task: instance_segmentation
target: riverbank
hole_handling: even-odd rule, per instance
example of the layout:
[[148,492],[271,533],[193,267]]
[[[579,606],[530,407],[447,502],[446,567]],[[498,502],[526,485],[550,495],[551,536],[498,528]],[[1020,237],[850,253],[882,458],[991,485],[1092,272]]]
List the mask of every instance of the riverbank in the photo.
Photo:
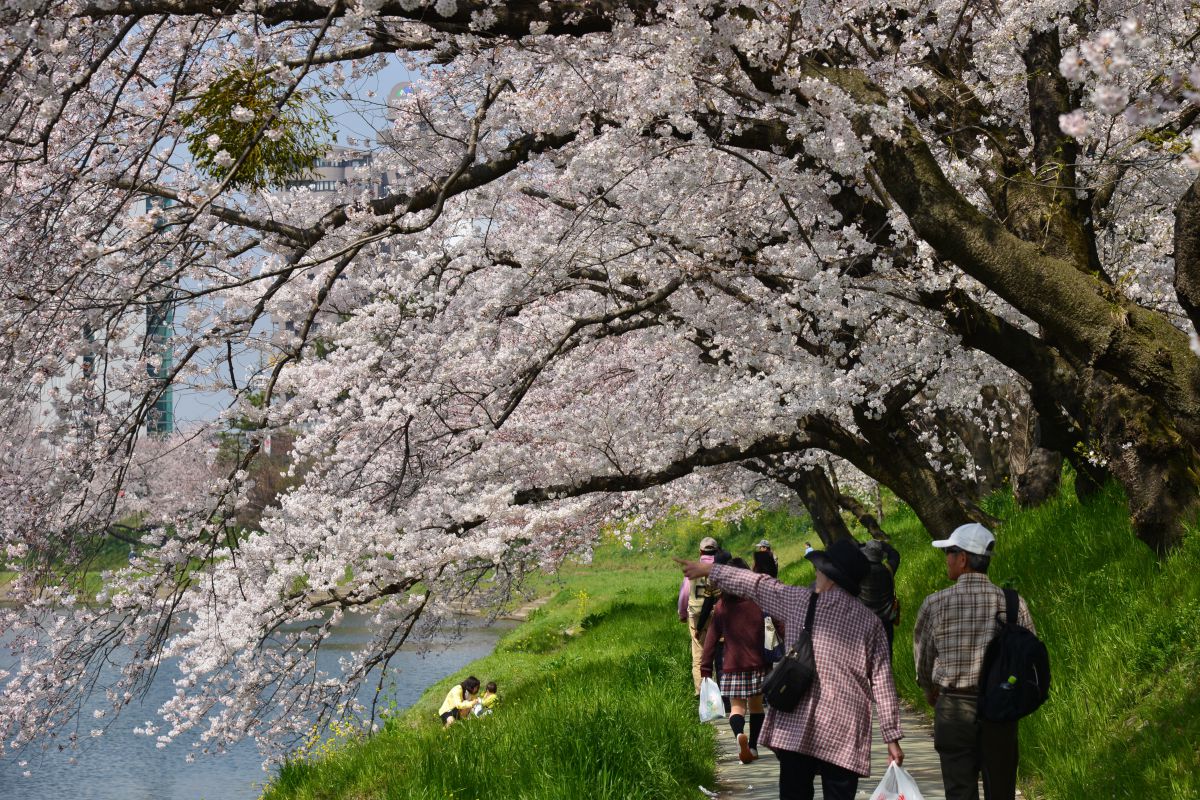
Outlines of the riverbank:
[[[713,787],[717,748],[712,728],[695,723],[686,634],[672,613],[679,574],[669,556],[692,553],[700,536],[712,533],[743,556],[761,535],[774,541],[786,581],[799,584],[812,580],[811,566],[802,557],[806,521],[765,513],[736,527],[704,528],[681,520],[634,541],[634,549],[600,548],[592,565],[568,568],[543,587],[554,598],[502,641],[495,654],[438,683],[408,712],[390,721],[382,734],[368,741],[347,743],[324,760],[290,764],[264,797],[273,800],[336,798],[513,798],[547,800],[570,797],[683,799],[700,797],[698,786]],[[1133,537],[1122,496],[1111,487],[1086,504],[1077,503],[1068,483],[1059,497],[1039,509],[1019,511],[1006,496],[988,499],[986,509],[1002,519],[991,579],[1020,589],[1050,650],[1054,682],[1050,703],[1022,723],[1020,783],[1026,797],[1065,800],[1091,796],[1200,798],[1200,689],[1194,679],[1200,664],[1200,536],[1192,531],[1179,551],[1161,563]],[[943,559],[909,509],[891,509],[883,522],[904,558],[897,579],[903,607],[894,660],[900,693],[917,711],[928,713],[914,678],[910,647],[913,623],[924,596],[948,585]],[[440,730],[434,713],[447,688],[469,673],[500,682],[503,704],[495,716]]]
[[[389,719],[377,736],[328,747],[320,758],[289,763],[263,796],[269,800],[312,798],[439,798],[506,797],[540,800],[579,797],[612,799],[689,797],[696,786],[713,780],[715,749],[710,730],[697,724],[687,678],[689,651],[671,609],[677,582],[664,562],[651,569],[617,569],[616,574],[579,571],[545,605],[499,643],[496,652],[434,686],[412,708]],[[447,689],[469,673],[500,683],[501,705],[492,717],[467,720],[442,730],[435,711]]]
[[[167,659],[143,695],[135,696],[122,717],[98,737],[88,737],[72,752],[27,751],[0,759],[0,799],[15,800],[255,800],[261,796],[263,784],[272,776],[262,770],[262,754],[251,739],[235,743],[219,756],[199,756],[189,762],[187,753],[195,751],[186,740],[160,748],[155,736],[133,732],[144,720],[157,720],[157,709],[174,696],[180,675],[173,660]],[[393,656],[394,672],[387,688],[389,699],[402,708],[417,701],[429,685],[491,653],[503,631],[512,629],[513,623],[486,625],[484,619],[468,619],[455,636],[440,636],[427,643],[431,649],[403,648]],[[375,633],[369,612],[345,614],[325,647],[317,656],[319,669],[333,674],[339,669],[339,660],[371,641]],[[102,692],[83,708],[81,716],[91,722],[94,712],[108,706]],[[358,698],[369,704],[373,687],[369,680]],[[113,678],[115,665],[103,671],[105,680]],[[10,641],[0,634],[0,649]]]

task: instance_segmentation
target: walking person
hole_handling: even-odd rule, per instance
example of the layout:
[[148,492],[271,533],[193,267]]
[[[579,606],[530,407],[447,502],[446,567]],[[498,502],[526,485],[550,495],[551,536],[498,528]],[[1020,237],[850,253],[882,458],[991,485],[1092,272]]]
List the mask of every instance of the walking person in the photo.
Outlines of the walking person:
[[706,577],[721,590],[752,600],[785,625],[787,647],[794,646],[811,601],[815,606],[811,633],[817,670],[816,682],[791,713],[768,707],[760,742],[774,750],[780,764],[779,788],[781,800],[813,800],[815,777],[820,776],[824,800],[853,800],[860,778],[870,774],[872,701],[878,710],[881,731],[892,761],[903,763],[898,701],[886,648],[886,639],[880,621],[857,598],[859,585],[869,568],[855,542],[843,538],[824,551],[815,551],[807,556],[818,572],[812,588],[786,585],[771,577],[726,565],[679,561],[690,578]]
[[[724,640],[723,659],[719,683],[722,694],[729,702],[729,725],[737,740],[741,763],[749,763],[758,758],[757,746],[764,718],[762,684],[768,668],[763,656],[764,644],[764,613],[755,602],[725,591],[717,603],[708,625],[701,663],[702,677],[711,677],[718,641]],[[730,566],[745,570],[748,564],[737,557],[729,562]],[[750,731],[748,737],[745,731],[747,709],[750,717]]]
[[[701,659],[704,643],[704,626],[701,622],[701,614],[704,608],[705,601],[713,593],[708,584],[707,578],[691,579],[685,576],[681,584],[677,601],[678,616],[681,622],[688,623],[691,643],[692,671],[695,694],[699,696],[701,677]],[[709,564],[713,562],[720,548],[718,542],[713,537],[705,537],[699,542],[700,561]]]
[[775,556],[772,552],[758,550],[753,555],[753,572],[764,574],[776,579],[778,575],[778,564]]
[[[768,673],[773,664],[779,661],[784,654],[783,640],[785,631],[781,620],[776,620],[764,611],[763,615],[764,639],[763,653]],[[773,578],[777,578],[778,566],[773,554],[756,551],[754,555],[753,572],[767,575]]]
[[[934,742],[939,756],[947,800],[978,800],[978,781],[982,775],[985,800],[1014,800],[1018,759],[1018,722],[997,723],[977,718],[978,687],[985,650],[998,629],[997,614],[1005,613],[1006,603],[1003,590],[992,583],[987,575],[996,539],[985,526],[972,522],[956,528],[947,539],[932,542],[945,552],[947,574],[953,585],[927,597],[919,610],[914,631],[914,653],[917,681],[934,710]],[[1024,600],[1019,599],[1018,623],[1032,632],[1035,628]]]
[[887,639],[889,654],[891,653],[894,635],[894,627],[899,618],[899,605],[895,590],[895,573],[899,566],[900,558],[899,552],[888,543],[875,539],[864,541],[860,546],[870,566],[868,574],[862,583],[860,598],[865,605],[881,619]]
[[757,543],[755,547],[754,559],[756,566],[760,561],[760,557],[765,557],[770,559],[774,566],[774,572],[770,573],[773,577],[777,575],[778,569],[778,562],[776,554],[772,550],[769,540],[764,538]]

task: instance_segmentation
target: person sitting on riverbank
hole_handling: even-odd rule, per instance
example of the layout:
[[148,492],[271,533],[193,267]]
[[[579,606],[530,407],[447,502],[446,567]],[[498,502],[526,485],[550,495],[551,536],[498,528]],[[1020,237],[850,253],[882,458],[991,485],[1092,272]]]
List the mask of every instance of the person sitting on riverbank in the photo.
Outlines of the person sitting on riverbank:
[[491,681],[486,685],[484,693],[480,697],[473,709],[472,713],[476,716],[485,716],[491,714],[498,702],[497,685],[495,681]]
[[449,690],[438,712],[445,728],[452,724],[455,719],[467,716],[475,704],[480,685],[478,678],[471,676]]

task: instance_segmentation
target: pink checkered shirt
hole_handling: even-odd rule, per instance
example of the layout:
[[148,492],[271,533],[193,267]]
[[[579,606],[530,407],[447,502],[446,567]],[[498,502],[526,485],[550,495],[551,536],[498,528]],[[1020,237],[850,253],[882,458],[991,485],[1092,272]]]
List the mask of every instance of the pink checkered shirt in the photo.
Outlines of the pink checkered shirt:
[[[902,739],[898,703],[884,631],[880,620],[855,597],[836,587],[822,592],[816,604],[813,637],[818,677],[809,694],[792,713],[768,709],[760,741],[774,750],[784,750],[810,755],[865,776],[870,774],[872,699],[878,711],[882,735],[885,743]],[[721,589],[754,600],[768,614],[784,623],[787,634],[785,645],[790,649],[803,627],[811,589],[785,584],[762,574],[724,565],[714,565],[710,578]]]

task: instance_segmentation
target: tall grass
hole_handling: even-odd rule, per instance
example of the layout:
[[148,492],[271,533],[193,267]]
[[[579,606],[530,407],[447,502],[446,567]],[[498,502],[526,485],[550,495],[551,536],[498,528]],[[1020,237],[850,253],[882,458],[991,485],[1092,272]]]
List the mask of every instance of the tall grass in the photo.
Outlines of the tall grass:
[[493,716],[463,721],[443,730],[434,713],[447,689],[467,673],[456,675],[431,688],[412,710],[392,720],[376,736],[325,750],[321,758],[288,763],[263,796],[268,799],[377,798],[444,800],[451,798],[513,798],[521,800],[693,798],[697,785],[713,783],[715,748],[711,729],[698,723],[690,685],[690,654],[685,633],[672,613],[674,572],[652,571],[633,587],[582,569],[576,583],[500,643],[496,653],[470,666],[470,672],[500,684],[502,702]]
[[[1123,495],[1112,487],[1086,504],[1077,503],[1068,486],[1058,498],[1033,510],[1018,510],[1008,496],[991,497],[987,510],[1003,519],[990,575],[994,583],[1016,587],[1028,601],[1038,632],[1050,651],[1053,690],[1047,705],[1021,722],[1021,783],[1028,796],[1062,800],[1087,797],[1122,798],[1200,798],[1200,580],[1200,534],[1190,533],[1179,551],[1161,563],[1133,536]],[[896,636],[895,671],[902,696],[923,707],[909,648],[917,610],[925,595],[947,586],[944,555],[929,545],[930,538],[910,512],[903,510],[889,519],[888,528],[904,557],[897,580],[905,614]]]

